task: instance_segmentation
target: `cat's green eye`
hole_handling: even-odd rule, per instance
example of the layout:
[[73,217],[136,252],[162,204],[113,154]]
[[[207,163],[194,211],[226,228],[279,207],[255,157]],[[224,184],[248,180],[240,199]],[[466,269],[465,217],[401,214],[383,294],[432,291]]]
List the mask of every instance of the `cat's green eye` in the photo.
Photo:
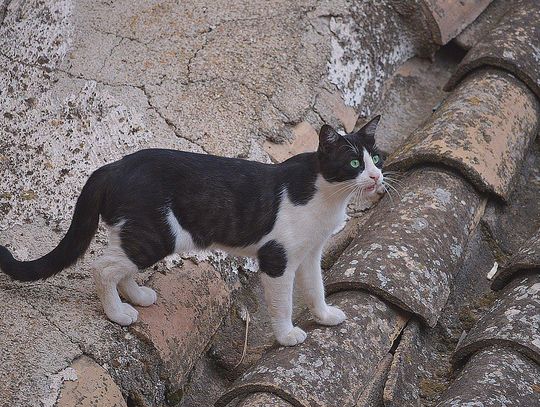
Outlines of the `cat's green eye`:
[[380,158],[379,155],[375,155],[371,157],[373,158],[372,159],[374,164],[378,164],[380,162]]
[[358,168],[360,165],[360,161],[356,159],[352,160],[350,162],[351,167],[356,168]]

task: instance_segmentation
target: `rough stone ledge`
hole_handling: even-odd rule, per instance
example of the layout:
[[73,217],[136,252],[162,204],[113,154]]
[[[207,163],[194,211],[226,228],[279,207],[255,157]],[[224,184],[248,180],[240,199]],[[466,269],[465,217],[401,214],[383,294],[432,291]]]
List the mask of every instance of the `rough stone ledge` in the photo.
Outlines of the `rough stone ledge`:
[[540,274],[532,274],[517,278],[508,285],[490,310],[484,315],[459,344],[454,355],[454,362],[461,361],[478,350],[495,345],[511,347],[540,364],[540,316],[539,312],[540,306]]
[[335,327],[325,327],[306,320],[301,326],[308,331],[308,337],[303,344],[291,348],[278,347],[268,351],[259,362],[249,370],[216,402],[216,406],[226,406],[237,397],[258,392],[268,392],[276,395],[297,407],[322,406],[333,406],[338,399],[342,406],[352,407],[372,377],[378,365],[387,354],[406,323],[407,318],[390,306],[370,294],[360,291],[348,291],[335,294],[328,298],[329,303],[338,306],[349,316],[343,324]]
[[478,43],[468,53],[446,85],[444,90],[452,90],[472,71],[485,66],[492,66],[504,69],[512,73],[521,80],[540,98],[540,52],[538,46],[540,35],[540,3],[536,0],[521,0],[512,6],[512,10],[505,15],[495,29],[491,31]]
[[494,290],[501,290],[517,273],[525,271],[540,271],[540,228],[523,246],[509,261],[505,266],[498,270],[493,279],[491,288]]
[[507,348],[491,347],[490,348],[477,353],[471,358],[452,385],[443,395],[436,407],[473,406],[493,407],[508,406],[540,406],[540,366],[523,356],[519,353]]
[[491,193],[504,200],[508,199],[525,154],[538,130],[540,106],[533,93],[520,81],[507,72],[489,69],[476,72],[467,78],[445,101],[422,128],[415,132],[399,150],[387,160],[387,168],[403,170],[419,165],[429,163],[446,165],[459,171],[481,191]]
[[378,295],[408,312],[414,313],[430,326],[434,326],[448,297],[453,273],[458,269],[469,234],[478,221],[478,210],[482,209],[481,200],[473,188],[459,176],[433,169],[420,169],[409,174],[402,179],[404,187],[400,192],[402,196],[399,201],[392,202],[387,198],[382,200],[377,210],[363,227],[363,233],[353,241],[325,277],[327,290],[331,293],[347,289],[365,289]]

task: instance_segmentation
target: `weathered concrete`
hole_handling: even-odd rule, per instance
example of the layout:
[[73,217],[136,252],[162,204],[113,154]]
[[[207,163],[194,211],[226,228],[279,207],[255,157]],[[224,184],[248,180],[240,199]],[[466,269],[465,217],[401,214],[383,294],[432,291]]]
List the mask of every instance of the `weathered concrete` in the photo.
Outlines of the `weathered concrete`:
[[535,0],[520,0],[511,6],[511,10],[503,17],[496,27],[483,37],[468,53],[444,89],[451,90],[467,75],[473,71],[485,66],[497,67],[507,70],[521,80],[540,98],[540,49],[538,43],[540,36],[540,27],[538,23],[540,19],[540,3]]
[[456,361],[460,361],[480,349],[495,345],[511,347],[523,353],[540,365],[540,339],[539,335],[540,329],[540,275],[533,274],[517,278],[505,288],[500,298],[496,300],[493,306],[477,323],[460,343],[454,355]]
[[[359,114],[363,117],[370,117],[382,94],[384,81],[405,61],[418,53],[429,54],[434,51],[431,40],[425,33],[418,33],[418,27],[411,23],[410,16],[403,16],[393,0],[355,2],[349,13],[337,13],[333,6],[327,8],[330,16],[330,30],[332,34],[329,74],[330,81],[342,92],[347,105],[357,107]],[[413,13],[419,12],[415,7]],[[370,21],[369,26],[364,23]]]
[[69,367],[71,361],[82,354],[80,347],[63,334],[62,330],[47,318],[35,307],[34,302],[28,302],[21,298],[19,289],[13,288],[9,290],[0,290],[0,301],[2,305],[2,316],[0,320],[0,365],[3,372],[3,377],[0,381],[0,403],[2,407],[43,405],[47,407],[52,407],[56,401],[63,381],[74,377],[73,372]]
[[535,406],[540,404],[540,389],[538,385],[538,377],[540,377],[540,366],[511,349],[495,347],[491,347],[476,354],[472,357],[451,387],[442,397],[436,407],[445,407],[481,405],[485,407],[516,406]]
[[445,101],[421,129],[415,132],[409,139],[387,162],[388,168],[406,169],[424,163],[442,164],[457,169],[480,190],[495,194],[504,200],[508,199],[527,150],[537,133],[540,106],[534,95],[522,82],[505,72],[493,70],[480,70],[470,75]]
[[71,367],[75,373],[75,380],[65,381],[56,405],[58,407],[71,407],[75,406],[80,407],[107,406],[128,407],[119,388],[105,370],[91,359],[85,356],[74,361]]
[[526,272],[535,271],[540,272],[540,228],[534,236],[533,236],[523,245],[522,249],[515,254],[504,267],[497,271],[497,272],[493,278],[492,287],[494,290],[498,290],[504,287],[511,279],[515,277],[518,272]]
[[350,245],[327,275],[325,280],[328,291],[333,292],[344,289],[361,288],[374,292],[405,310],[416,314],[430,326],[434,326],[449,295],[452,276],[457,270],[470,232],[475,226],[477,212],[480,208],[480,200],[472,187],[464,180],[447,173],[422,168],[403,179],[402,199],[394,202],[387,197],[379,204],[376,211],[365,225],[361,234]]
[[215,405],[224,406],[237,397],[245,394],[264,391],[274,393],[294,405],[305,407],[314,405],[323,406],[332,406],[338,399],[343,406],[354,406],[361,393],[369,382],[379,363],[389,351],[394,340],[402,330],[406,320],[401,314],[374,296],[358,291],[348,291],[329,296],[328,301],[344,310],[349,318],[342,324],[335,327],[325,327],[310,322],[302,325],[308,332],[308,339],[300,346],[287,348],[279,347],[268,352],[264,356],[255,366],[248,370]]

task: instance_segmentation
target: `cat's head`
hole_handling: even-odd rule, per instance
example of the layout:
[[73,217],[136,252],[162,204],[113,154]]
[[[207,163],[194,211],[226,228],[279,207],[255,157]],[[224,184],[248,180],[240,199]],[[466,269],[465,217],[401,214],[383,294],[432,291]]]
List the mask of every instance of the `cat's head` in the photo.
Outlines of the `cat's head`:
[[319,138],[318,157],[321,173],[326,180],[331,183],[341,183],[346,182],[355,183],[363,192],[364,197],[382,191],[383,176],[382,172],[383,156],[378,152],[375,141],[375,132],[381,116],[376,116],[359,130],[353,133],[341,135],[329,125],[325,125],[320,129]]

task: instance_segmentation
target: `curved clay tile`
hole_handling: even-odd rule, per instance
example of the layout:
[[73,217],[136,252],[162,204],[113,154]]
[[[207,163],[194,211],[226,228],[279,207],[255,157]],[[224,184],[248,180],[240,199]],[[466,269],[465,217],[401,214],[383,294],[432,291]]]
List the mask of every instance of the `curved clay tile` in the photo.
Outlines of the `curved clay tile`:
[[480,349],[496,345],[511,347],[523,353],[540,364],[540,274],[530,274],[513,280],[504,290],[501,297],[497,300],[491,309],[484,315],[459,344],[454,356],[455,360],[461,360]]
[[540,105],[532,92],[520,81],[504,71],[490,70],[481,70],[472,74],[452,92],[442,105],[432,116],[423,127],[414,133],[396,153],[387,160],[387,167],[404,170],[411,167],[428,163],[441,164],[458,170],[481,191],[492,193],[505,200],[509,197],[513,186],[513,182],[523,161],[527,149],[537,133],[540,111]]
[[492,289],[499,290],[505,286],[518,272],[533,270],[540,272],[540,228],[508,262],[504,267],[498,270],[493,279],[492,285]]
[[507,348],[493,347],[475,354],[466,365],[458,377],[442,397],[442,401],[438,403],[436,407],[477,406],[490,407],[511,406],[531,407],[540,405],[540,386],[538,380],[540,376],[540,366],[519,353]]
[[512,11],[505,15],[497,26],[469,51],[445,87],[445,90],[451,90],[459,83],[472,71],[481,67],[492,66],[504,69],[512,73],[526,84],[540,99],[540,50],[539,46],[540,32],[540,3],[536,0],[526,0],[518,2],[512,7]]
[[480,206],[480,200],[473,187],[460,177],[446,172],[429,169],[420,169],[403,178],[404,188],[400,190],[401,200],[397,195],[393,203],[389,198],[382,201],[373,215],[364,225],[360,234],[350,245],[326,276],[326,286],[329,293],[347,289],[365,289],[376,294],[407,311],[416,314],[430,326],[434,326],[448,298],[453,273],[457,270],[471,229],[477,220],[475,215]]
[[331,295],[328,299],[329,303],[338,306],[347,314],[348,318],[343,324],[333,327],[325,327],[311,323],[304,325],[309,335],[303,344],[293,347],[277,347],[266,353],[259,362],[238,379],[226,393],[216,402],[216,406],[226,406],[236,398],[259,392],[273,393],[296,407],[327,406],[334,406],[338,399],[340,407],[353,407],[365,389],[370,386],[380,364],[387,356],[395,340],[403,328],[407,320],[400,312],[376,297],[361,291],[347,291]]

